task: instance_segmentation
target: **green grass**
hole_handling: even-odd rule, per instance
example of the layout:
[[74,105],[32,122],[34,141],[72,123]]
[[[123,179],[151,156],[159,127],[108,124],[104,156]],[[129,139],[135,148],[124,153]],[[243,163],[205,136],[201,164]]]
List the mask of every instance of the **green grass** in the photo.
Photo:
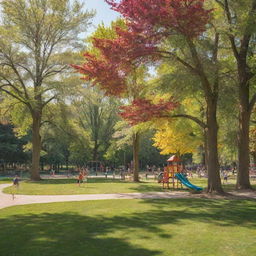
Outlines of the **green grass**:
[[12,207],[0,210],[0,255],[7,256],[119,256],[232,256],[241,256],[256,255],[256,202],[248,200],[216,200],[194,199],[164,199],[159,200],[113,200],[44,204],[38,204]]
[[12,178],[1,178],[0,180],[0,184],[12,183]]
[[[26,181],[21,183],[19,189],[17,193],[19,194],[38,195],[54,195],[77,194],[87,194],[110,193],[121,193],[138,192],[142,192],[163,191],[160,184],[153,182],[145,182],[135,183],[126,181],[98,178],[90,178],[87,183],[81,184],[80,188],[77,184],[75,179],[53,179],[43,180],[39,182],[34,182]],[[6,188],[3,192],[11,193],[11,188]]]
[[[21,182],[19,189],[16,194],[39,195],[56,195],[79,194],[90,194],[123,193],[142,192],[146,192],[167,191],[163,190],[161,184],[159,184],[154,180],[144,180],[140,183],[136,183],[125,181],[109,179],[99,178],[89,178],[87,183],[82,184],[80,187],[76,184],[76,179],[48,179],[37,182],[25,181]],[[194,184],[201,187],[205,188],[207,184],[207,180],[204,178],[194,178],[189,180]],[[229,181],[230,184],[224,186],[225,190],[229,191],[235,188],[235,179]],[[12,188],[7,188],[3,191],[6,193],[12,193]],[[184,188],[178,190],[188,190]],[[256,185],[253,186],[256,188]]]

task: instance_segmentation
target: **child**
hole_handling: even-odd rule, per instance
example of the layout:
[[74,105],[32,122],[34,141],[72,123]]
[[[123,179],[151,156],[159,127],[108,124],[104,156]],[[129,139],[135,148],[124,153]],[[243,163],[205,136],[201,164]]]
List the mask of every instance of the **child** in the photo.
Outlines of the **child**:
[[13,180],[13,184],[17,189],[19,186],[19,180],[17,174]]
[[78,184],[79,187],[80,185],[83,181],[83,174],[81,171],[78,176],[77,182]]
[[[17,175],[16,175],[13,180],[13,187],[17,189],[18,189],[19,185],[19,180]],[[13,188],[13,191],[12,196],[14,201],[15,195],[14,197],[15,193],[14,189]]]
[[226,184],[228,180],[228,175],[227,171],[224,171],[223,176],[224,180],[223,181],[223,185],[225,181]]

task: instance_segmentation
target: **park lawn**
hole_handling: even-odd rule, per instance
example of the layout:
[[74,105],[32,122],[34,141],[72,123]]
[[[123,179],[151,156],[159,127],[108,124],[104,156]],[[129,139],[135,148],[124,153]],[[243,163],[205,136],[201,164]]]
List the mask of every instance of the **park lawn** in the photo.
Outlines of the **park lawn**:
[[256,255],[256,202],[251,200],[217,200],[195,199],[185,199],[131,200],[106,200],[63,203],[37,204],[11,207],[0,210],[0,221],[1,225],[0,234],[0,255],[7,256],[89,256],[208,256],[241,256]]
[[[46,179],[38,182],[26,181],[21,182],[21,184],[16,194],[37,195],[54,195],[77,194],[97,194],[118,193],[147,192],[152,192],[167,191],[163,190],[161,184],[159,184],[154,180],[150,179],[137,183],[115,179],[93,178],[89,178],[87,182],[83,184],[79,187],[76,183],[76,179]],[[204,178],[193,178],[189,180],[194,184],[201,187],[205,188],[207,185],[207,180]],[[230,179],[228,184],[223,186],[225,190],[229,191],[235,188],[235,179]],[[12,193],[12,188],[9,187],[4,190],[5,193]],[[183,185],[183,189],[178,190],[187,190]]]
[[0,184],[3,184],[12,183],[12,179],[10,178],[3,178],[1,179],[0,180]]
[[[123,181],[116,179],[93,178],[89,178],[87,182],[78,186],[75,179],[53,179],[43,180],[38,182],[34,182],[28,181],[21,182],[19,189],[17,190],[17,194],[38,195],[57,195],[80,194],[97,194],[120,193],[145,192],[166,191],[162,189],[161,183],[160,185],[155,181],[145,181],[138,183],[131,182],[127,181]],[[12,188],[11,187],[4,189],[4,193],[12,193]]]
[[[80,187],[76,184],[76,179],[46,179],[38,182],[26,181],[21,182],[20,186],[16,193],[18,194],[35,195],[51,195],[92,194],[124,193],[128,193],[139,192],[143,193],[148,192],[154,192],[167,191],[167,189],[162,189],[162,186],[153,179],[145,180],[139,183],[137,183],[115,179],[93,178],[89,178],[87,183],[82,184]],[[191,183],[204,188],[207,186],[207,180],[204,178],[190,178]],[[229,180],[229,184],[223,186],[225,190],[229,191],[235,188],[235,179]],[[3,189],[5,193],[12,193],[12,187]],[[183,186],[183,189],[178,190],[184,191],[189,190]],[[253,186],[256,188],[256,185]]]

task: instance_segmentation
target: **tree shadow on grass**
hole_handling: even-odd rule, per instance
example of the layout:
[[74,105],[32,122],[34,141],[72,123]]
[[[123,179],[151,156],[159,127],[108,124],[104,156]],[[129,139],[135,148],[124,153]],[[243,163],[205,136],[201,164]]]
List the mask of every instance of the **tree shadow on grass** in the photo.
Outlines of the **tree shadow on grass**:
[[[184,198],[180,199],[149,199],[143,200],[143,203],[154,205],[155,208],[163,212],[168,211],[172,222],[176,222],[184,219],[188,219],[202,222],[211,223],[216,225],[227,226],[233,226],[237,225],[255,229],[256,227],[256,200],[253,199],[245,200],[206,199],[188,198]],[[174,209],[181,209],[178,211],[172,209]]]
[[134,190],[141,193],[152,192],[163,192],[180,191],[188,191],[188,189],[183,187],[184,188],[173,188],[172,189],[171,184],[169,189],[165,188],[163,190],[162,185],[163,184],[154,183],[156,184],[148,184],[147,182],[145,183],[139,183],[137,187],[133,188],[133,190]]
[[[45,214],[18,215],[5,219],[1,219],[0,239],[0,255],[7,256],[85,256],[136,256],[150,256],[159,255],[159,251],[146,249],[133,245],[123,237],[118,238],[112,237],[111,232],[117,230],[130,227],[128,223],[124,223],[128,218],[106,218],[104,216],[90,217],[67,212],[60,214]],[[137,225],[137,220],[128,219],[130,224],[133,226]]]
[[[228,184],[223,184],[223,189],[228,192],[231,191],[235,190],[236,188],[236,184],[226,183]],[[256,184],[252,184],[252,186],[251,184],[252,188],[256,190]]]
[[[256,206],[255,201],[243,200],[215,200],[193,199],[160,199],[158,200],[140,200],[141,203],[153,205],[150,210],[137,212],[135,208],[133,211],[124,215],[118,215],[111,217],[100,215],[91,216],[81,215],[72,212],[14,215],[7,218],[0,219],[1,226],[0,233],[0,255],[7,256],[88,256],[160,256],[162,253],[161,249],[155,250],[146,248],[151,241],[150,237],[159,237],[159,239],[165,239],[167,243],[174,243],[170,239],[172,236],[171,229],[166,229],[166,224],[186,225],[187,221],[194,224],[201,223],[212,224],[216,226],[237,226],[256,229]],[[132,244],[131,241],[137,231],[141,235],[139,238],[144,240],[144,247]],[[79,207],[86,212],[88,205],[87,203],[79,202]],[[125,200],[118,201],[125,205]],[[98,207],[96,201],[94,207]],[[113,235],[118,232],[119,235]]]

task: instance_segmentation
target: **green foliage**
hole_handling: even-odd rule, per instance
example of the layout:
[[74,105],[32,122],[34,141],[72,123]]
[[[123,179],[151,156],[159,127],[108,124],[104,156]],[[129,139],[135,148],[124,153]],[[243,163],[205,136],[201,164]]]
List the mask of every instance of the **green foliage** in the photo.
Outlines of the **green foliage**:
[[88,142],[89,144],[89,136],[86,132],[81,133],[80,127],[77,126],[77,124],[73,118],[73,114],[70,107],[62,103],[64,102],[60,102],[57,104],[50,104],[46,109],[45,115],[46,119],[43,126],[41,130],[42,138],[42,148],[46,154],[42,157],[42,161],[49,164],[53,164],[62,163],[68,165],[69,163],[84,164],[89,157]]
[[120,104],[118,100],[112,98],[106,97],[96,88],[84,88],[80,96],[73,101],[72,105],[73,109],[74,119],[77,125],[77,129],[79,129],[79,134],[86,133],[88,137],[90,142],[86,146],[90,154],[90,158],[95,161],[96,160],[102,160],[104,155],[109,148],[111,139],[114,132],[114,125],[119,119],[118,115],[117,115]]
[[0,107],[4,110],[4,114],[6,118],[10,120],[10,122],[14,125],[16,134],[18,137],[22,137],[27,135],[31,131],[32,119],[27,106],[16,100],[16,99],[9,96],[5,96],[0,104]]
[[10,163],[17,162],[23,163],[27,161],[29,159],[29,155],[23,152],[23,146],[27,143],[28,137],[17,138],[13,130],[13,126],[9,124],[0,124],[0,159],[6,163]]

